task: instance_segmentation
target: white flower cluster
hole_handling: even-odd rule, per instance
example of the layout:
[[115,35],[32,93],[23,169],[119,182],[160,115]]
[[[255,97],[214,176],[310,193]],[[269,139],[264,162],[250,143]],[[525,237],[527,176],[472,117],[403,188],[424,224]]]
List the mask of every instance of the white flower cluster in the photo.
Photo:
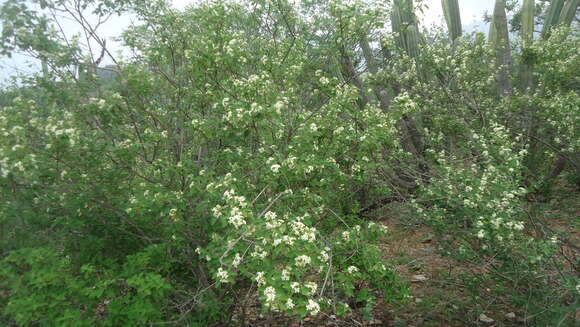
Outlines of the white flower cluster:
[[311,263],[311,259],[309,256],[305,255],[301,255],[295,258],[295,263],[297,267],[305,267],[305,266],[310,264]]
[[286,281],[290,280],[290,271],[286,268],[282,270],[281,275],[281,279],[282,281]]
[[273,303],[276,298],[276,291],[274,287],[270,286],[267,286],[264,291],[264,295],[266,298],[266,305],[269,306]]
[[241,262],[242,262],[243,258],[240,254],[241,253],[236,253],[233,261],[232,262],[232,266],[235,268],[237,268]]
[[265,277],[264,272],[260,271],[261,272],[257,272],[255,279],[255,282],[256,280],[258,286],[261,286],[265,284],[266,282],[266,281]]
[[278,164],[275,164],[270,167],[270,168],[272,172],[277,173],[280,171],[278,170],[282,167]]
[[226,271],[221,267],[219,267],[218,270],[217,275],[217,279],[218,277],[219,282],[223,283],[227,283],[228,281],[229,275],[227,271]]
[[350,273],[348,274],[353,274],[359,271],[359,269],[355,266],[349,266],[347,269],[347,271]]
[[330,248],[326,247],[325,248],[325,249],[320,252],[319,260],[323,262],[327,262],[329,260],[330,256],[328,253],[330,250]]
[[228,218],[228,222],[233,225],[234,225],[235,228],[239,228],[247,223],[240,208],[234,206],[231,210],[230,217]]
[[290,285],[291,288],[293,293],[299,293],[300,291],[300,284],[297,282],[292,282]]
[[250,255],[251,257],[255,257],[263,259],[268,255],[268,252],[259,245],[255,245],[254,250]]
[[318,287],[317,283],[313,282],[306,282],[304,286],[309,290],[309,294],[313,295],[314,294],[315,294]]
[[306,226],[298,217],[298,220],[292,222],[291,224],[292,232],[301,240],[311,243],[315,241],[316,237],[316,233],[317,231],[315,227],[310,227]]
[[320,310],[320,305],[315,301],[311,299],[309,299],[306,308],[309,311],[310,315],[314,316],[318,314]]
[[[264,217],[266,221],[266,228],[269,229],[273,229],[277,228],[281,226],[283,222],[281,219],[277,219],[277,214],[271,211],[268,211],[264,216]],[[280,244],[283,240],[278,238],[274,241],[275,245],[276,245]]]
[[[229,189],[224,192],[223,197],[230,206],[231,208],[228,216],[227,221],[237,229],[245,225],[246,223],[245,215],[242,209],[247,207],[246,197],[242,196],[235,196],[235,189]],[[224,216],[224,210],[225,208],[221,205],[217,205],[212,208],[212,214],[217,218]],[[207,186],[210,188],[210,185]]]

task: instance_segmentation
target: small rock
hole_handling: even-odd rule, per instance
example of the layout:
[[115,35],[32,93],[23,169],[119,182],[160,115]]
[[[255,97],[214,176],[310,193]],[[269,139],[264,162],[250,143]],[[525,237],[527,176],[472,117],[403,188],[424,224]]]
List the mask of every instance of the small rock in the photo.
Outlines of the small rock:
[[421,303],[423,300],[420,298],[415,298],[415,302],[417,303]]
[[516,316],[514,312],[509,312],[511,313],[507,313],[505,316],[506,318],[511,319],[515,319]]
[[494,319],[491,318],[487,316],[483,313],[479,315],[479,319],[481,322],[490,324],[494,322]]
[[378,319],[373,319],[375,320],[371,320],[370,323],[372,325],[383,325],[383,322],[382,321]]
[[429,279],[424,275],[413,275],[411,278],[411,282],[421,282],[426,281]]

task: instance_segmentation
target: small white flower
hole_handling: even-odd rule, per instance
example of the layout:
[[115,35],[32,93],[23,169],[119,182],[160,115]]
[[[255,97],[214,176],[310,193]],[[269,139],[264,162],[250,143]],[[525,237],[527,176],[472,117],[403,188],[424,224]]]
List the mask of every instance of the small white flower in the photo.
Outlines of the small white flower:
[[[228,200],[232,199],[235,194],[235,191],[232,189],[228,190],[227,189],[224,193],[224,198]],[[208,186],[209,188],[209,185]]]
[[291,288],[294,293],[299,293],[300,291],[299,283],[297,282],[292,282],[290,285]]
[[279,170],[281,166],[277,164],[275,164],[273,165],[269,168],[273,171],[271,172],[278,173]]
[[273,220],[273,219],[277,218],[277,214],[271,211],[269,211],[264,215],[265,219],[269,220]]
[[[257,245],[256,245],[254,250],[250,255],[253,257],[258,257],[262,259],[263,259],[268,255],[267,251],[262,248],[261,246]],[[264,242],[266,241],[264,240],[263,240]]]
[[344,241],[348,242],[350,239],[350,232],[348,231],[344,231],[342,234],[342,239],[343,237]]
[[311,299],[309,299],[306,309],[310,312],[310,314],[314,316],[317,315],[320,310],[320,308],[319,304],[315,301]]
[[218,277],[220,282],[222,283],[226,283],[229,281],[227,280],[229,276],[227,270],[226,272],[222,267],[218,268],[217,277]]
[[349,266],[347,269],[350,274],[352,274],[359,271],[359,269],[355,266]]
[[310,294],[314,294],[316,292],[317,288],[317,284],[314,282],[307,282],[304,286],[310,290]]
[[290,271],[287,269],[283,269],[282,272],[281,276],[281,280],[286,281],[288,281],[290,278]]
[[296,239],[295,237],[287,236],[289,235],[284,235],[282,238],[284,243],[286,243],[288,245],[292,246],[294,243]]
[[295,262],[296,262],[296,266],[301,267],[303,267],[311,263],[311,259],[310,257],[305,255],[301,255],[301,256],[296,257]]
[[316,239],[315,229],[314,228],[310,228],[312,229],[305,230],[303,234],[301,235],[300,239],[311,243]]
[[310,126],[310,129],[314,132],[316,132],[318,130],[318,126],[314,123],[313,122]]
[[223,207],[220,205],[216,205],[213,209],[212,207],[212,212],[215,217],[218,218],[222,216],[222,211]]
[[241,226],[246,224],[246,222],[242,214],[240,209],[236,207],[233,207],[231,211],[231,215],[228,219],[229,223],[235,226],[235,228],[240,228]]
[[264,294],[266,298],[266,302],[268,303],[272,303],[275,300],[276,296],[276,291],[274,287],[270,286],[264,290]]
[[240,264],[242,260],[242,256],[238,253],[237,252],[232,263],[233,266],[236,267]]
[[264,272],[257,272],[255,279],[257,283],[258,286],[260,286],[264,285],[266,281],[265,282]]
[[286,302],[286,307],[289,309],[293,309],[295,305],[292,299],[293,298],[288,298],[288,300]]

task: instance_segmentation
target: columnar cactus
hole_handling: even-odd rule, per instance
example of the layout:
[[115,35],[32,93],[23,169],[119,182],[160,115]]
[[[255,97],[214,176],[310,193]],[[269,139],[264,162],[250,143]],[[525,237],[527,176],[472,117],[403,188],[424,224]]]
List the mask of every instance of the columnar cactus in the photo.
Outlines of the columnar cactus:
[[396,39],[399,46],[404,49],[409,56],[416,58],[419,53],[419,49],[420,35],[416,17],[414,13],[413,2],[412,0],[395,0],[393,3],[393,9],[391,18],[393,31],[397,34]]
[[449,33],[452,41],[454,41],[462,35],[462,27],[459,8],[458,0],[442,0],[442,5],[445,18],[448,28]]
[[558,23],[561,12],[565,2],[565,0],[552,0],[548,8],[541,34],[542,37],[545,38],[549,35],[550,29]]
[[510,79],[511,61],[511,57],[509,41],[508,26],[505,8],[506,0],[496,0],[494,10],[490,31],[489,39],[496,52],[498,71],[497,77],[499,92],[503,95],[508,95],[512,93],[512,88]]

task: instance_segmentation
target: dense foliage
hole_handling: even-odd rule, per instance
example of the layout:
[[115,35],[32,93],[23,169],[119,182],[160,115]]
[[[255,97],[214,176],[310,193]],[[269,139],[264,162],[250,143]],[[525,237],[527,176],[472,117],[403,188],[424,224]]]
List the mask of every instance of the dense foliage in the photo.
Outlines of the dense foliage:
[[[499,32],[501,15],[496,15],[491,43],[482,34],[462,35],[453,7],[444,1],[452,38],[442,30],[418,31],[412,1],[303,1],[299,6],[283,0],[207,1],[178,12],[162,2],[142,1],[101,2],[81,1],[70,7],[67,1],[39,2],[46,12],[66,12],[85,24],[84,9],[103,17],[130,10],[141,22],[123,33],[123,43],[133,52],[131,58],[115,58],[104,47],[100,54],[115,61],[113,78],[99,78],[94,64],[102,58],[86,52],[78,38],[67,40],[55,30],[55,22],[28,8],[22,0],[6,1],[2,7],[4,54],[18,49],[35,54],[44,64],[44,74],[26,77],[3,92],[0,107],[0,290],[1,324],[19,326],[137,326],[161,323],[188,326],[233,325],[240,322],[257,297],[263,312],[298,319],[325,314],[349,315],[353,310],[370,320],[378,303],[404,304],[409,298],[409,287],[382,257],[379,246],[388,232],[372,213],[387,202],[400,202],[412,212],[412,220],[431,227],[441,236],[442,251],[460,260],[487,261],[494,267],[487,276],[500,279],[515,305],[525,305],[535,323],[574,323],[570,313],[577,309],[580,279],[555,256],[562,244],[558,235],[534,231],[526,201],[547,192],[563,170],[571,183],[580,182],[580,154],[579,39],[572,23],[556,25],[534,42],[510,42]],[[99,40],[94,30],[86,36]]]

